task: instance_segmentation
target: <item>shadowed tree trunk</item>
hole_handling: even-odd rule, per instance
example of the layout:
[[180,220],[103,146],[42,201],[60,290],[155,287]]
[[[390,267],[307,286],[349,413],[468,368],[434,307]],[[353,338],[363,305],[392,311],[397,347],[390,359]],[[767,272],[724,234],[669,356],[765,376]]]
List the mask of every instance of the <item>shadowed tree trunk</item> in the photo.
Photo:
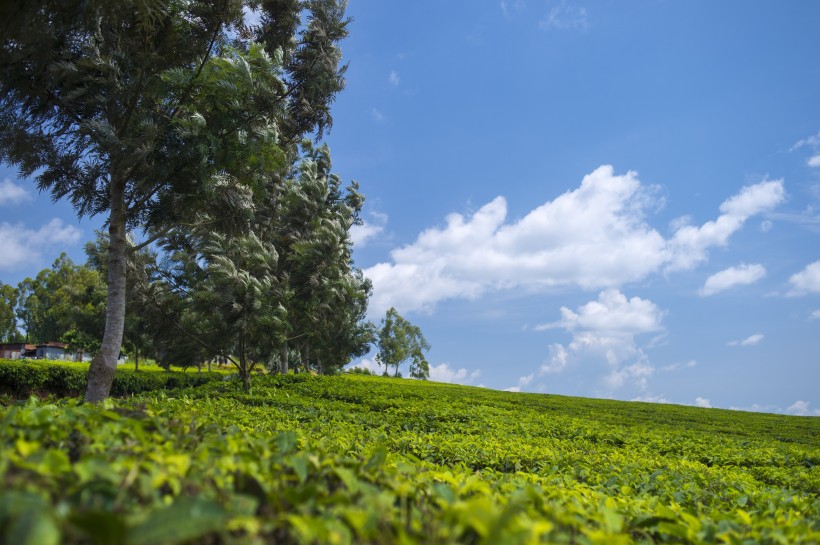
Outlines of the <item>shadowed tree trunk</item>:
[[288,346],[286,341],[280,346],[280,355],[281,359],[280,364],[280,372],[286,375],[289,371],[288,350]]
[[113,381],[122,343],[125,321],[126,297],[126,254],[127,246],[125,224],[124,182],[117,178],[110,181],[109,247],[108,290],[106,313],[106,324],[101,347],[99,354],[93,358],[89,370],[85,401],[94,403],[104,400],[109,394]]

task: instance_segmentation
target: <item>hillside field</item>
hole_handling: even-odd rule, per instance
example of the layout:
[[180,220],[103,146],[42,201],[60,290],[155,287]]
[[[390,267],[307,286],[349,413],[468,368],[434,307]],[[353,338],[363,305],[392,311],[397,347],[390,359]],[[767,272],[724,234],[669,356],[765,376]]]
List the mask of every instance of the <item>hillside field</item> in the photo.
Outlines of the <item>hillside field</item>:
[[820,419],[686,407],[504,392],[445,384],[347,374],[327,377],[296,375],[255,377],[252,392],[244,395],[238,382],[214,375],[196,387],[147,391],[94,406],[70,398],[22,399],[7,392],[0,399],[0,543],[21,545],[82,544],[367,544],[704,543],[820,543]]

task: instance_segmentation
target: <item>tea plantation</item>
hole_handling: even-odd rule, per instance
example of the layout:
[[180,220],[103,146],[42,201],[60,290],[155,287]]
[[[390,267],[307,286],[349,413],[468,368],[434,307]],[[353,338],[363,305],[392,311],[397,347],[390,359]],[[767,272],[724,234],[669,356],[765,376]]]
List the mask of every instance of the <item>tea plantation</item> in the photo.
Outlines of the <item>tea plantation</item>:
[[[239,384],[218,375],[197,379],[196,385],[154,380],[154,388],[131,386],[136,393],[97,406],[82,404],[74,397],[29,399],[13,362],[0,362],[0,476],[0,542],[9,544],[48,545],[58,543],[121,544],[437,544],[820,543],[820,418],[806,418],[683,407],[512,393],[443,384],[352,375],[321,377],[298,375],[254,377],[253,392],[244,395]],[[49,386],[43,381],[33,390],[42,396]]]

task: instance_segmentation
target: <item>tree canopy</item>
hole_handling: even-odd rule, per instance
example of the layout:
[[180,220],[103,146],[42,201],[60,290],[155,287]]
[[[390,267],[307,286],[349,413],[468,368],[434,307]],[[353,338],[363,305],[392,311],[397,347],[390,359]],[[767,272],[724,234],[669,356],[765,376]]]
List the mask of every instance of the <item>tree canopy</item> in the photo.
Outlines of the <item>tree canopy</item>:
[[[92,361],[86,399],[93,402],[108,396],[125,329],[127,254],[168,235],[169,231],[190,221],[197,211],[215,199],[226,205],[225,224],[241,216],[244,195],[260,190],[252,171],[260,167],[267,175],[272,162],[284,168],[296,158],[296,145],[302,136],[315,130],[318,136],[333,123],[328,108],[345,81],[338,42],[346,36],[345,2],[336,0],[234,0],[176,2],[172,0],[45,0],[39,3],[14,0],[0,5],[0,160],[18,167],[23,176],[35,176],[39,188],[57,199],[68,199],[80,215],[105,215],[109,237],[105,325],[99,356]],[[146,237],[141,244],[128,245],[127,231],[138,230]],[[259,24],[247,25],[246,12],[259,15]]]

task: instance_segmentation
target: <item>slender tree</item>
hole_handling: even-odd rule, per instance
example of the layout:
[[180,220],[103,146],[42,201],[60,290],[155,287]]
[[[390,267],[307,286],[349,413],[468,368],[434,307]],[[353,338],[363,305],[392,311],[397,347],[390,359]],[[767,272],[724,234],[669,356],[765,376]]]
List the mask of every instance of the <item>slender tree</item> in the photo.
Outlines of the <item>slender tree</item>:
[[[220,193],[225,184],[222,148],[255,132],[249,128],[265,110],[289,112],[276,123],[293,141],[301,133],[330,126],[329,105],[344,82],[337,42],[346,35],[345,3],[334,0],[309,0],[300,2],[219,0],[178,2],[171,0],[45,0],[37,2],[11,0],[0,5],[0,159],[18,167],[23,176],[35,175],[39,189],[50,192],[55,199],[68,198],[80,215],[105,215],[109,238],[106,317],[101,349],[90,368],[86,400],[96,402],[108,396],[125,329],[127,245],[126,232],[139,228],[149,235],[144,245],[167,235],[168,229],[177,227],[203,199]],[[208,113],[195,110],[204,103],[198,86],[212,61],[221,56],[229,44],[246,52],[254,38],[261,41],[270,56],[281,55],[285,75],[278,99],[256,102],[252,112],[237,112],[218,128],[207,125]],[[244,21],[244,8],[260,13],[261,24],[248,28]]]

